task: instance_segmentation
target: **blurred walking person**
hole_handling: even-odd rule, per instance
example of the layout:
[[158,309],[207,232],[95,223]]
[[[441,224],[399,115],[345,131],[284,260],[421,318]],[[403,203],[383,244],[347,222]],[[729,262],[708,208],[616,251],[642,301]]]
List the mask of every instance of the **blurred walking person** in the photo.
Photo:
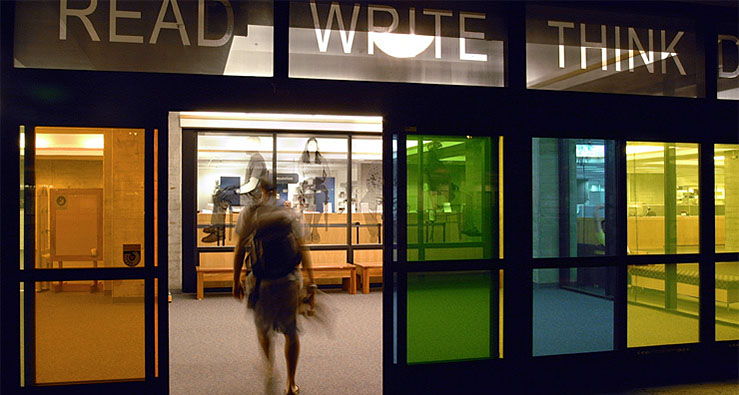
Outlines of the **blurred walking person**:
[[[315,285],[308,251],[303,249],[299,224],[292,210],[279,203],[275,196],[275,187],[269,179],[262,178],[259,185],[262,190],[261,199],[247,210],[241,212],[238,218],[235,231],[238,237],[234,257],[234,277],[233,296],[239,300],[247,299],[247,308],[253,309],[258,339],[263,353],[270,370],[273,362],[271,356],[271,337],[273,332],[281,332],[285,337],[285,355],[287,372],[286,395],[298,394],[300,389],[294,380],[300,352],[300,344],[297,325],[297,315],[301,297],[301,290],[304,286],[300,265],[305,269],[308,275],[307,293],[309,298],[315,297]],[[240,280],[241,269],[246,259],[247,284],[243,286]]]

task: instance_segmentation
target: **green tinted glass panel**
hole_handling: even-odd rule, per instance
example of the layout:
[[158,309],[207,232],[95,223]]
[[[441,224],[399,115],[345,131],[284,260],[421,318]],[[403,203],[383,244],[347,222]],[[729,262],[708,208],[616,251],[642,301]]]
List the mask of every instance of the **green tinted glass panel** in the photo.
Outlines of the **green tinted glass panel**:
[[626,152],[627,158],[627,193],[628,211],[627,226],[629,254],[658,254],[699,253],[699,203],[698,144],[650,142],[627,142]]
[[715,202],[716,252],[739,252],[739,144],[716,144],[714,150],[715,178]]
[[699,342],[699,286],[700,282],[698,264],[694,263],[684,264],[657,264],[628,266],[627,346],[635,347]]
[[739,262],[718,262],[715,267],[716,279],[716,288],[715,292],[716,296],[715,308],[716,322],[716,340],[720,341],[725,340],[739,340]]
[[491,137],[407,136],[407,215],[408,261],[468,259],[486,259],[497,255],[497,226],[493,227],[497,189],[494,179],[497,175],[493,161]]
[[491,321],[491,308],[494,302],[494,282],[490,272],[447,273],[416,273],[408,275],[407,336],[407,358],[409,364],[431,362],[489,358],[494,351],[495,343],[494,325]]

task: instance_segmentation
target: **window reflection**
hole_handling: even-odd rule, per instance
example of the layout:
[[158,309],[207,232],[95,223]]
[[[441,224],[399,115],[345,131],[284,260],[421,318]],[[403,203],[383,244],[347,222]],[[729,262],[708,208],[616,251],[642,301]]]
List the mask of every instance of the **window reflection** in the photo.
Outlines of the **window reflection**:
[[[580,139],[534,138],[532,143],[533,257],[563,257],[613,255],[615,244],[615,231],[607,231],[616,224],[607,221],[606,211],[612,206],[607,200],[610,196],[611,180],[615,174],[612,158],[616,155],[614,141]],[[608,242],[610,249],[606,248]]]
[[626,152],[627,156],[628,243],[629,254],[658,254],[697,253],[699,249],[699,210],[698,145],[685,143],[637,142],[627,142]]

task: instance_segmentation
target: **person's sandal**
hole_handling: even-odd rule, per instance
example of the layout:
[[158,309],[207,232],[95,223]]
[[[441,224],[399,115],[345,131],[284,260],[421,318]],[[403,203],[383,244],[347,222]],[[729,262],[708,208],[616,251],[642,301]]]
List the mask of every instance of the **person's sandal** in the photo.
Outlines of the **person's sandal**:
[[295,385],[295,390],[291,393],[286,390],[285,394],[288,395],[298,395],[300,392],[300,387],[297,385]]

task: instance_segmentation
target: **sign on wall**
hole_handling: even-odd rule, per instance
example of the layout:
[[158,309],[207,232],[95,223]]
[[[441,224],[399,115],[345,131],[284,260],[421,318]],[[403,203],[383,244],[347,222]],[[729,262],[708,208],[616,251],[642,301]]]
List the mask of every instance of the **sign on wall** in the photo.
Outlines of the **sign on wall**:
[[484,2],[416,3],[412,2],[344,2],[311,1],[290,3],[289,59],[289,76],[296,78],[424,83],[458,85],[504,86],[504,52],[505,30],[502,14]]
[[255,0],[244,1],[234,0],[109,0],[54,0],[50,1],[23,1],[16,4],[14,59],[15,67],[55,69],[151,72],[255,76],[273,76],[273,1]]
[[636,15],[576,8],[561,8],[541,6],[527,6],[526,26],[527,87],[532,89],[565,90],[588,92],[623,93],[665,96],[700,97],[704,95],[697,82],[704,80],[704,73],[698,53],[698,38],[692,21],[677,18]]

